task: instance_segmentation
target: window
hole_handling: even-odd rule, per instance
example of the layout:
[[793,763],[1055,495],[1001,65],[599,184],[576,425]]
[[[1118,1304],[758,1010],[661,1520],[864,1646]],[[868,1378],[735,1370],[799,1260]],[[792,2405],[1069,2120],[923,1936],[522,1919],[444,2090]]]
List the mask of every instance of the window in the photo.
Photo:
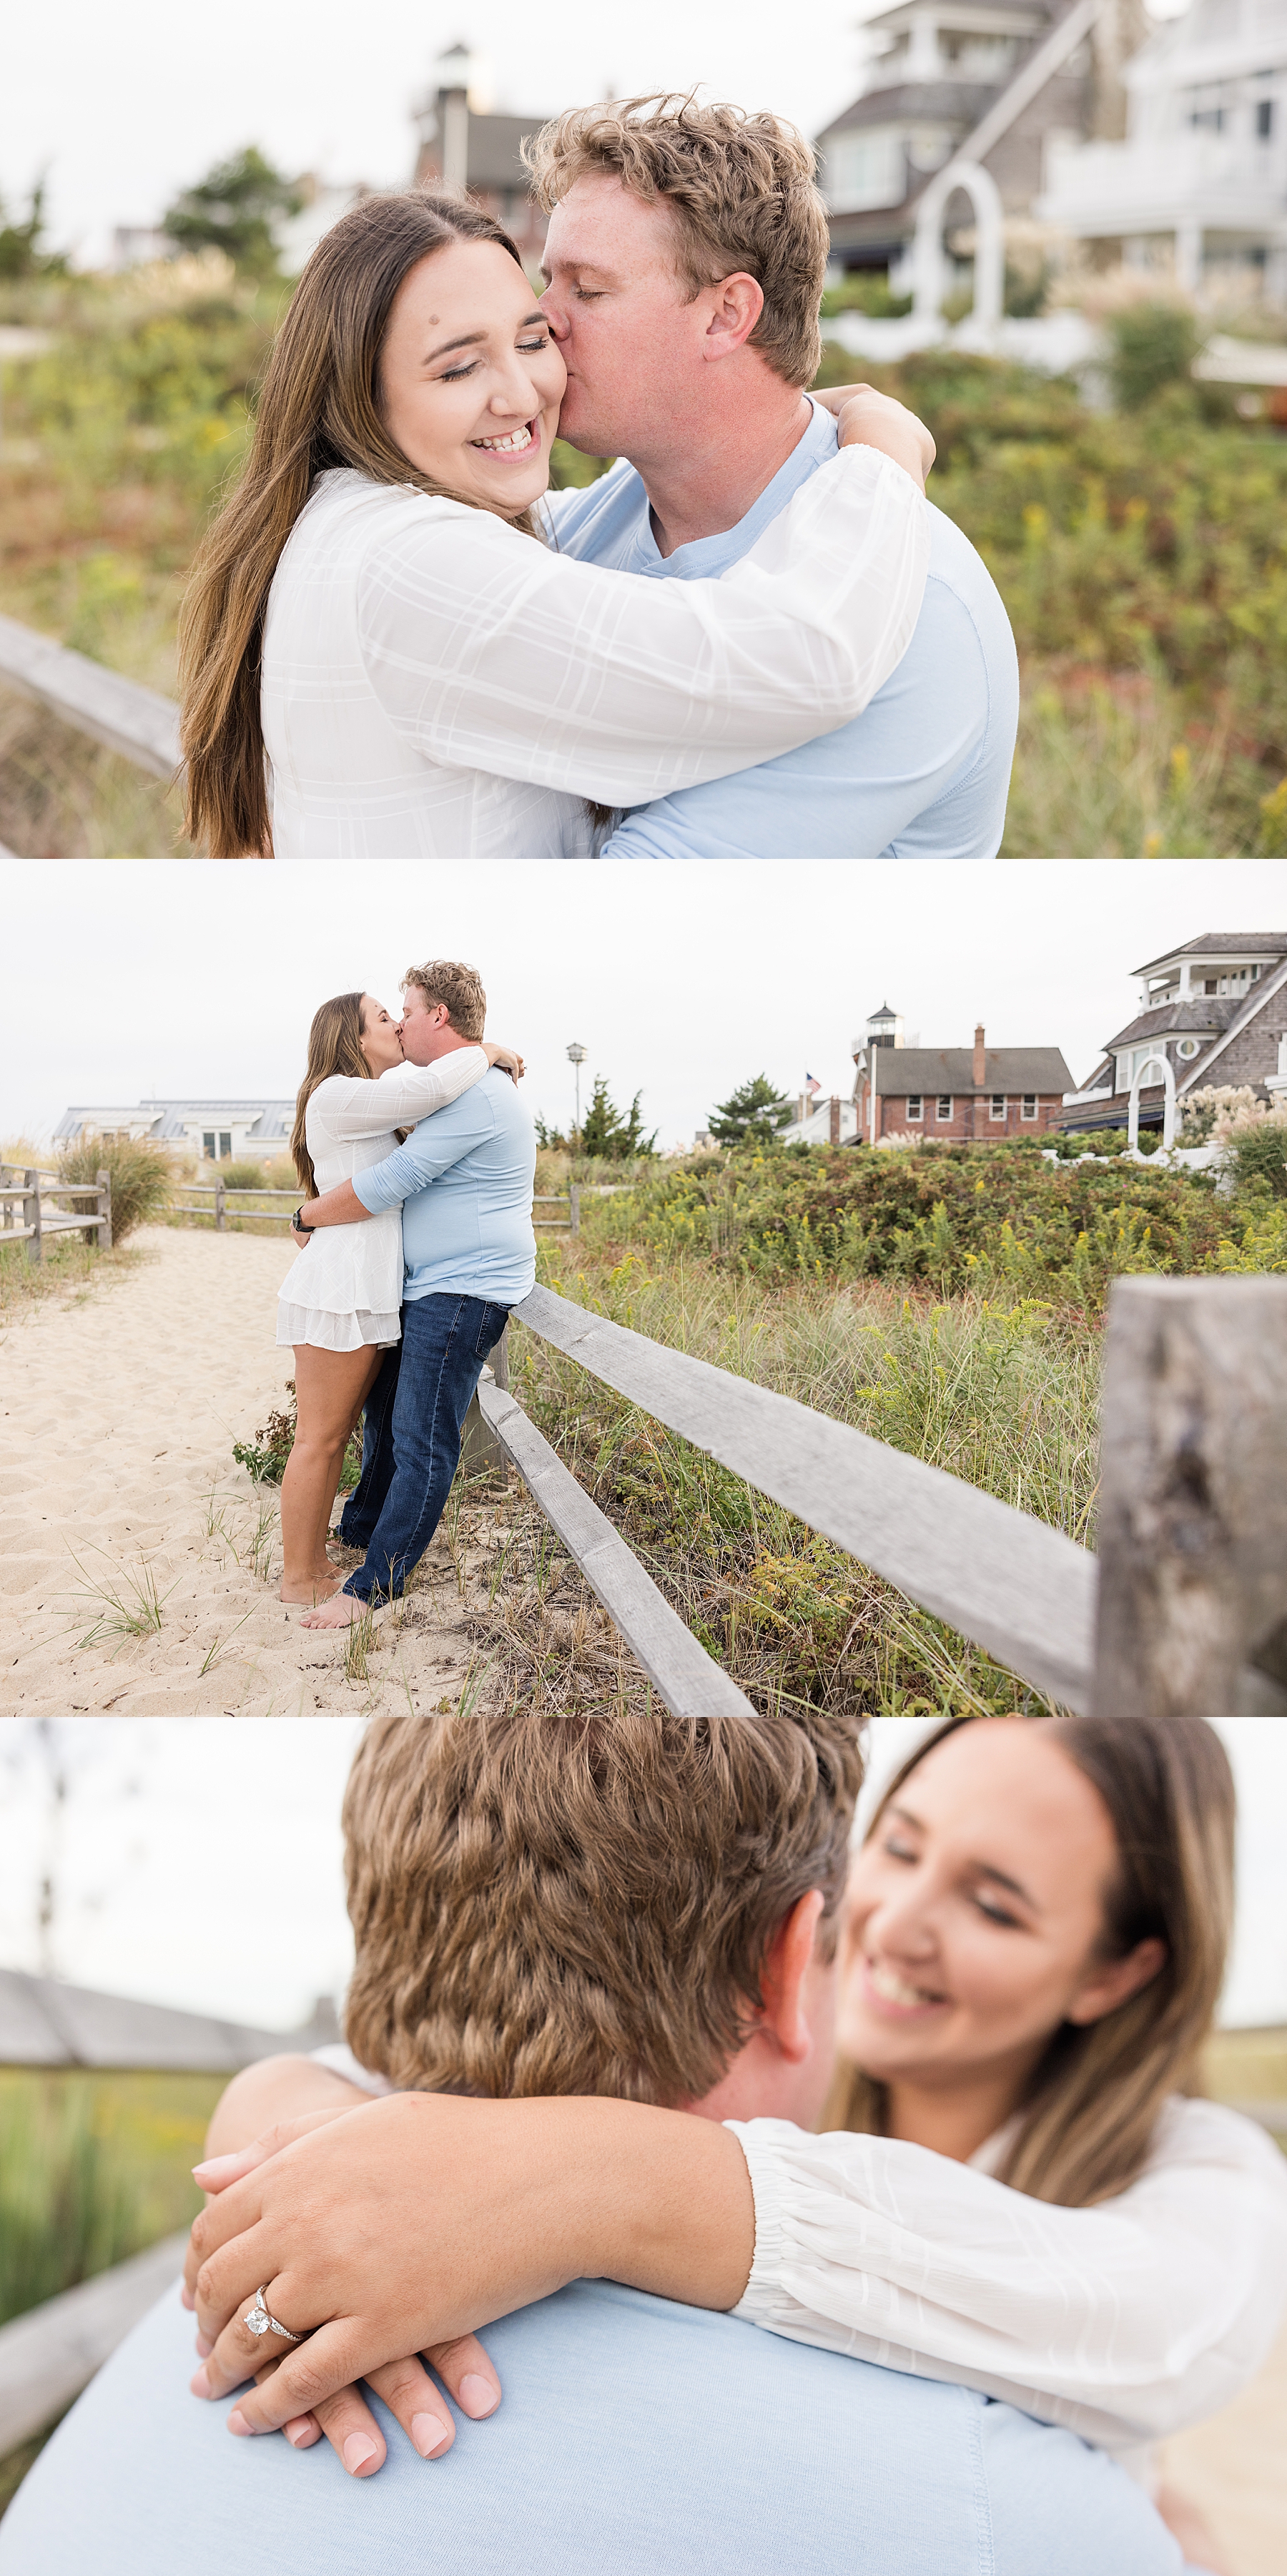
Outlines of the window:
[[906,1108],[906,1115],[909,1122],[923,1120],[923,1099],[921,1095],[911,1095],[907,1097]]
[[992,1121],[1004,1121],[1006,1115],[1007,1103],[1005,1096],[993,1094],[990,1098],[989,1116]]
[[1187,1061],[1196,1056],[1200,1048],[1200,1041],[1195,1037],[1184,1037],[1177,1042],[1176,1052],[1179,1057]]
[[831,210],[841,212],[896,205],[903,199],[906,186],[905,158],[902,136],[895,128],[842,133],[827,143],[823,160],[823,184]]
[[1257,139],[1268,140],[1272,137],[1274,120],[1274,102],[1269,99],[1261,99],[1256,102],[1255,113],[1255,131]]
[[1021,1118],[1025,1121],[1033,1121],[1037,1118],[1038,1104],[1036,1095],[1023,1095],[1021,1101]]
[[230,1158],[232,1151],[232,1140],[231,1133],[227,1131],[203,1131],[203,1158],[216,1160]]
[[936,1105],[936,1117],[939,1122],[946,1122],[951,1120],[953,1108],[953,1100],[951,1095],[938,1095]]
[[203,1135],[203,1153],[205,1158],[212,1159],[217,1159],[217,1135],[212,1131],[206,1131]]

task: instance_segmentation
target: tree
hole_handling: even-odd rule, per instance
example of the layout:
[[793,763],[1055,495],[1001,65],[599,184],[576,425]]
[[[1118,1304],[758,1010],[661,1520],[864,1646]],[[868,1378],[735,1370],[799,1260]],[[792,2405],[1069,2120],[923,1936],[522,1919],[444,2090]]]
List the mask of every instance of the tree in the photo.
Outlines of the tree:
[[584,1155],[601,1159],[620,1160],[649,1155],[656,1149],[656,1132],[646,1137],[642,1133],[640,1110],[641,1091],[636,1092],[627,1119],[610,1100],[606,1076],[595,1077],[592,1100],[580,1136],[580,1150]]
[[709,1132],[718,1143],[735,1146],[747,1143],[776,1144],[784,1127],[793,1119],[793,1106],[787,1098],[777,1094],[766,1076],[761,1073],[740,1086],[725,1103],[717,1105],[710,1115]]
[[11,280],[66,273],[66,255],[43,250],[45,184],[42,178],[32,189],[26,222],[7,221],[4,201],[0,197],[0,279]]
[[278,249],[274,229],[282,218],[298,212],[303,202],[296,189],[254,146],[247,146],[182,193],[165,215],[162,227],[182,252],[195,253],[212,246],[224,252],[234,265],[253,277],[270,278],[278,272]]
[[541,1112],[537,1112],[534,1119],[534,1131],[538,1149],[566,1151],[571,1149],[572,1140],[555,1127],[547,1124]]

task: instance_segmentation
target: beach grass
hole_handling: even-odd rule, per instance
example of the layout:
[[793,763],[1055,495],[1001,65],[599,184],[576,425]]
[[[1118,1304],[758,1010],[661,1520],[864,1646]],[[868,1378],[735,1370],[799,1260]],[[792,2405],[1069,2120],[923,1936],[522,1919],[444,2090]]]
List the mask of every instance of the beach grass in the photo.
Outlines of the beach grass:
[[162,2236],[187,2225],[203,2203],[189,2171],[202,2153],[208,2119],[227,2079],[224,2075],[0,2069],[0,2129],[5,2143],[0,2165],[0,2323],[128,2258]]

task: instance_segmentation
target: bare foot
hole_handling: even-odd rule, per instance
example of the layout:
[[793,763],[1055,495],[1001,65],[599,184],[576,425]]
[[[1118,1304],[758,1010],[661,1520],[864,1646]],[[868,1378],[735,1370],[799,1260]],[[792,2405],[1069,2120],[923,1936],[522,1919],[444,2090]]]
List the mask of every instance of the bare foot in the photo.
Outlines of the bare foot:
[[341,1572],[328,1565],[324,1573],[316,1570],[307,1577],[288,1583],[284,1575],[278,1591],[278,1598],[285,1603],[314,1606],[335,1592],[344,1579]]
[[363,1617],[369,1605],[353,1595],[336,1590],[335,1597],[307,1613],[300,1624],[308,1628],[325,1628],[346,1627]]

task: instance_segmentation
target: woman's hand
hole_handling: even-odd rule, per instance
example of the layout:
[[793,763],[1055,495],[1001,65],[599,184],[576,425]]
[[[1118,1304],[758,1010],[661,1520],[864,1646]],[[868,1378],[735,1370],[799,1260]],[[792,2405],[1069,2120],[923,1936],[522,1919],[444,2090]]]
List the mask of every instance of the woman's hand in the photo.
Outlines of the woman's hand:
[[[732,2307],[745,2287],[754,2239],[753,2201],[743,2153],[730,2131],[701,2118],[606,2100],[491,2102],[410,2092],[341,2113],[316,2112],[272,2132],[238,2155],[195,2170],[198,2182],[216,2194],[194,2224],[184,2275],[207,2357],[193,2387],[202,2396],[223,2397],[272,2359],[281,2366],[237,2402],[238,2430],[269,2431],[321,2411],[360,2382],[406,2355],[427,2354],[447,2379],[446,2350],[477,2329],[583,2275],[611,2277],[712,2307]],[[270,2311],[308,2341],[273,2352],[242,2321],[261,2284]],[[425,2402],[418,2382],[406,2405],[419,2412]],[[461,2383],[476,2364],[461,2361]]]
[[301,1230],[298,1220],[300,1211],[296,1210],[291,1216],[290,1229],[296,1248],[301,1251],[307,1248],[312,1238],[312,1229]]
[[937,451],[933,437],[916,415],[898,401],[866,384],[827,388],[812,396],[838,419],[838,445],[862,444],[873,446],[903,467],[924,488]]
[[503,1045],[482,1041],[491,1066],[498,1066],[509,1074],[515,1083],[524,1076],[525,1068],[524,1060],[516,1051]]

